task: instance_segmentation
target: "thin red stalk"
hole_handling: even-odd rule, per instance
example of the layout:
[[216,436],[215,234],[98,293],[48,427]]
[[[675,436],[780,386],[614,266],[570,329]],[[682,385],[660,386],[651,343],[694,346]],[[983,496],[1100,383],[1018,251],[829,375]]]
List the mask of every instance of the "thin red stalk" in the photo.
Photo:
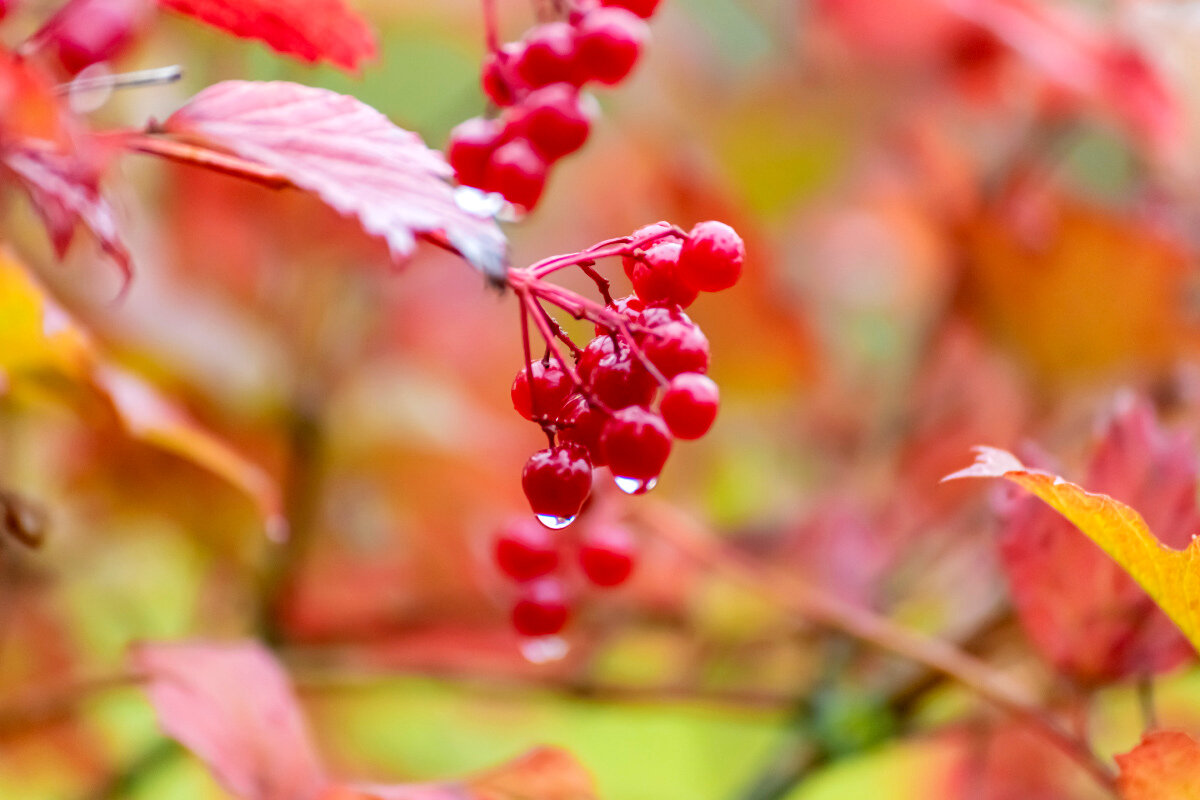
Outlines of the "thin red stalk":
[[275,189],[294,187],[293,182],[280,172],[248,160],[200,146],[176,140],[134,133],[123,137],[122,144],[129,150],[155,155],[184,164],[189,164],[254,182]]
[[535,263],[526,268],[534,277],[541,278],[559,270],[604,258],[628,255],[637,249],[644,247],[668,236],[686,236],[685,232],[673,226],[636,239],[628,236],[618,237],[598,243],[580,252],[554,256]]
[[540,333],[546,341],[547,345],[563,367],[574,387],[581,389],[583,385],[581,380],[573,365],[564,358],[555,341],[555,337],[544,317],[545,311],[532,295],[526,291],[520,293],[521,302],[527,306]]
[[483,0],[483,16],[485,27],[485,40],[487,49],[489,54],[498,51],[500,44],[496,5],[496,0]]
[[610,291],[611,284],[609,280],[605,278],[596,271],[592,265],[586,264],[581,264],[581,271],[595,282],[596,286],[602,297],[606,306],[613,305],[613,300]]

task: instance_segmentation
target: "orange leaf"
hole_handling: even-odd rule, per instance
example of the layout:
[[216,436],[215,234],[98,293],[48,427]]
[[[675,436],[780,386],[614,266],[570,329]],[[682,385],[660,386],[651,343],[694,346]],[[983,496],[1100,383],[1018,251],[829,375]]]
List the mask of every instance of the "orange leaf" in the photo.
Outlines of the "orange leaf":
[[942,479],[949,480],[969,477],[1004,478],[1027,489],[1068,519],[1120,565],[1150,596],[1184,634],[1195,648],[1200,652],[1200,597],[1196,588],[1200,583],[1200,545],[1194,537],[1183,551],[1164,546],[1150,530],[1138,512],[1107,495],[1090,492],[1062,478],[1043,471],[1027,469],[1012,453],[992,447],[979,447],[975,464]]
[[468,780],[466,784],[469,796],[478,800],[573,800],[593,800],[596,795],[592,778],[577,760],[564,750],[544,747],[533,750],[514,760]]
[[1200,800],[1200,745],[1190,736],[1182,732],[1156,731],[1144,736],[1142,742],[1130,752],[1116,757],[1120,770],[1118,787],[1124,800]]

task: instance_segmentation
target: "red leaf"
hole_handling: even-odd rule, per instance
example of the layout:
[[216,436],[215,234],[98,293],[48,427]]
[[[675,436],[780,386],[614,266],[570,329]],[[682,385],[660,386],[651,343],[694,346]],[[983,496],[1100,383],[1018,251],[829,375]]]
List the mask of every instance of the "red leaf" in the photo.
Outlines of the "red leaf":
[[375,56],[376,44],[373,33],[365,21],[341,0],[158,0],[163,7],[191,16],[240,37],[261,40],[277,51],[288,54],[308,63],[326,59],[348,70],[356,70],[361,60]]
[[148,693],[163,731],[194,752],[228,791],[242,800],[313,800],[327,785],[326,777],[287,677],[270,653],[255,643],[227,644],[145,644],[133,650],[132,663],[149,678]]
[[164,130],[193,139],[198,138],[279,172],[300,188],[311,191],[343,215],[354,215],[366,231],[384,238],[396,260],[413,252],[416,233],[438,241],[445,240],[491,279],[500,278],[506,261],[506,240],[493,220],[466,211],[455,202],[454,188],[445,180],[453,173],[439,152],[427,148],[417,135],[394,126],[384,115],[354,98],[326,90],[285,82],[227,81],[204,90],[166,121]]
[[1141,743],[1128,753],[1116,756],[1120,772],[1118,787],[1124,800],[1200,800],[1200,745],[1190,736],[1185,733],[1173,731],[1155,731],[1145,735]]

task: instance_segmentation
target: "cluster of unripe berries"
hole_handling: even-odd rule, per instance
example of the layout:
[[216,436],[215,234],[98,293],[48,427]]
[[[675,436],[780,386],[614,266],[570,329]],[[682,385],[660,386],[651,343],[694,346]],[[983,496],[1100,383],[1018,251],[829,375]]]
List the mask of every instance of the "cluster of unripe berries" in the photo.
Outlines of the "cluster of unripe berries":
[[[549,446],[533,454],[524,466],[521,485],[542,530],[526,525],[519,528],[524,540],[536,539],[554,552],[554,532],[573,523],[590,495],[596,468],[607,467],[621,491],[637,495],[653,489],[677,439],[699,439],[710,429],[718,413],[718,385],[707,376],[710,357],[708,338],[684,311],[702,291],[719,291],[735,284],[741,272],[745,246],[736,232],[723,222],[700,222],[687,234],[663,222],[644,227],[628,238],[628,245],[616,250],[635,292],[597,307],[562,305],[595,322],[595,337],[582,349],[562,335],[572,348],[573,365],[563,364],[552,347],[542,359],[532,360],[516,374],[511,390],[512,405],[521,416],[539,424],[551,440]],[[547,589],[543,583],[525,586],[513,612],[514,628],[528,636],[553,634],[566,622],[566,603],[561,588]],[[589,544],[589,533],[579,551],[582,571],[594,584],[615,586],[629,573],[627,569],[617,578],[597,564],[633,563],[629,546],[615,547],[610,533],[602,546]],[[534,578],[504,555],[498,544],[496,559],[502,571],[519,582]],[[582,257],[574,262],[589,268],[595,262]],[[539,283],[536,279],[524,287],[535,294]],[[511,552],[516,545],[502,537],[501,544]],[[593,273],[606,294],[608,284]]]
[[542,194],[551,164],[582,147],[589,134],[593,112],[581,88],[590,83],[616,85],[632,71],[650,34],[645,19],[652,15],[659,0],[578,0],[565,20],[542,23],[530,29],[520,41],[509,43],[490,53],[482,65],[481,81],[484,92],[495,106],[505,110],[495,118],[476,117],[459,124],[451,133],[446,154],[460,184],[499,194],[512,204],[531,211]]

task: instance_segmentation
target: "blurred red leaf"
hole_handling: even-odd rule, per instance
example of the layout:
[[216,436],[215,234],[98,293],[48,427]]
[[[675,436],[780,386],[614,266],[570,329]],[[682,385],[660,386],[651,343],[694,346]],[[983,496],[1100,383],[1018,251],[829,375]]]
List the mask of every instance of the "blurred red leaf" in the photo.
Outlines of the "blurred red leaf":
[[242,38],[261,40],[274,49],[310,63],[326,59],[348,70],[355,70],[361,61],[376,54],[375,38],[368,24],[342,0],[158,0],[163,7],[188,15]]
[[313,800],[328,782],[287,676],[269,652],[255,643],[142,644],[132,653],[132,663],[149,681],[147,690],[162,730],[194,752],[226,789],[242,800]]
[[1140,744],[1128,753],[1115,756],[1120,770],[1118,787],[1124,800],[1200,800],[1200,744],[1187,734],[1173,731],[1154,731],[1145,735]]
[[312,192],[341,214],[355,216],[367,232],[385,238],[395,260],[413,252],[416,234],[446,241],[490,278],[500,277],[505,263],[506,240],[493,220],[464,211],[456,202],[454,189],[447,181],[453,172],[438,152],[425,146],[417,135],[394,126],[385,116],[357,99],[322,89],[285,82],[224,81],[201,92],[166,121],[163,130],[190,139],[202,140],[277,171],[297,186]]

